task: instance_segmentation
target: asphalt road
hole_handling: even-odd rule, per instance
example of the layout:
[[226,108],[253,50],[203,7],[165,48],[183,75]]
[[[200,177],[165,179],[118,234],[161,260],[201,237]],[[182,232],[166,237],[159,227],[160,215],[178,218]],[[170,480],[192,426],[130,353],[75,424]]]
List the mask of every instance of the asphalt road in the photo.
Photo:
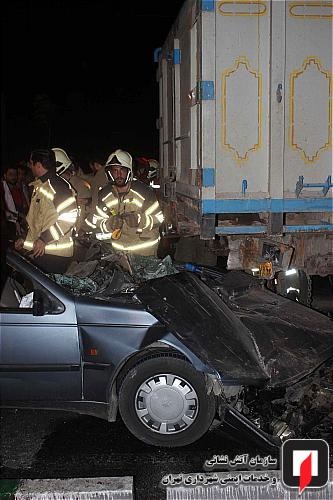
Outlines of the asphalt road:
[[231,459],[238,453],[248,453],[252,456],[259,454],[265,456],[270,453],[245,442],[240,435],[241,442],[232,441],[219,429],[210,432],[196,443],[187,447],[175,449],[158,448],[143,444],[129,433],[121,421],[112,424],[96,418],[76,415],[71,413],[6,409],[1,411],[0,418],[1,435],[0,454],[2,458],[1,479],[9,479],[60,478],[118,476],[133,475],[136,500],[157,500],[166,498],[165,490],[159,483],[164,475],[205,471],[202,464],[215,454],[228,454]]

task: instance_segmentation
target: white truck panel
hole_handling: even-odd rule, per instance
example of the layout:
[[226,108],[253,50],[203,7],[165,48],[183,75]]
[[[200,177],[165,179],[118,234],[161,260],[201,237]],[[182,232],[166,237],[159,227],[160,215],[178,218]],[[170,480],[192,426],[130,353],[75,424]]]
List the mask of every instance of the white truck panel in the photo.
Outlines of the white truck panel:
[[[210,171],[208,169],[214,169],[216,173],[216,137],[214,132],[216,128],[215,100],[211,99],[205,99],[201,101],[199,110],[200,114],[201,122],[200,146],[201,154],[199,158],[199,165],[203,171]],[[198,75],[198,80],[204,82],[215,82],[216,76],[216,27],[213,15],[201,16],[200,42],[201,48],[200,67],[200,71]],[[215,185],[205,185],[204,181],[202,188],[202,199],[215,199],[216,195],[216,189]]]
[[249,197],[253,196],[263,198],[268,196],[269,135],[269,73],[270,29],[269,3],[265,2],[263,15],[255,15],[258,7],[249,2],[240,5],[218,2],[216,8],[216,146],[216,194],[218,198],[236,198],[242,196],[242,181],[247,180],[247,193]]
[[[332,8],[329,9],[330,2],[286,2],[286,56],[285,60],[286,70],[285,88],[286,108],[285,124],[286,122],[284,165],[284,187],[285,195],[289,197],[293,195],[299,176],[304,176],[304,183],[323,183],[332,172]],[[322,192],[315,188],[302,190],[301,196],[322,196]]]
[[298,264],[305,267],[325,255],[321,269],[328,268],[332,253],[332,75],[332,30],[333,8],[330,1],[238,0],[186,0],[161,50],[159,60],[159,74],[161,107],[160,132],[162,180],[165,208],[181,234],[198,235],[204,239],[214,239],[217,234],[227,236],[234,257],[243,247],[247,256],[261,251],[263,240],[283,245]]
[[285,130],[285,100],[283,96],[285,80],[285,67],[284,58],[280,55],[285,53],[285,9],[281,7],[278,2],[272,2],[271,7],[271,40],[274,40],[274,44],[271,44],[271,72],[270,93],[271,97],[270,102],[270,157],[269,162],[270,166],[269,185],[269,190],[270,194],[273,199],[282,199],[284,187],[284,152]]

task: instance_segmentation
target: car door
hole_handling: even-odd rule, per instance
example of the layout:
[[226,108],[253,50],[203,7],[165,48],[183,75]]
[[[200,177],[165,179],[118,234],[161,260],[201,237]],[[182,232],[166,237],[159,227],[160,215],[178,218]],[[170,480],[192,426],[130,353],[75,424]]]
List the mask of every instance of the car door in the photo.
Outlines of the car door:
[[[2,402],[69,401],[81,399],[81,357],[74,301],[62,296],[56,295],[54,285],[46,276],[36,270],[37,277],[42,275],[42,280],[34,279],[33,274],[8,266],[9,276],[1,295],[0,312],[1,317],[0,336],[0,394]],[[21,300],[23,294],[28,292],[25,307]],[[33,299],[35,304],[29,303],[29,299]]]

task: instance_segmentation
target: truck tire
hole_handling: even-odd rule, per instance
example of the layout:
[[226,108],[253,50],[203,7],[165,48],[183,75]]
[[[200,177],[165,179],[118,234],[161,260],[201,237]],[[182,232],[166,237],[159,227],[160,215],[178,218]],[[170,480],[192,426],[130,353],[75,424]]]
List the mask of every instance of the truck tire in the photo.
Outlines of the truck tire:
[[216,402],[214,394],[208,393],[204,375],[193,368],[191,364],[186,361],[170,357],[160,357],[145,360],[130,370],[125,377],[121,385],[119,395],[119,407],[121,416],[126,426],[132,434],[142,441],[151,445],[170,447],[175,447],[187,445],[199,439],[210,428],[216,412]]

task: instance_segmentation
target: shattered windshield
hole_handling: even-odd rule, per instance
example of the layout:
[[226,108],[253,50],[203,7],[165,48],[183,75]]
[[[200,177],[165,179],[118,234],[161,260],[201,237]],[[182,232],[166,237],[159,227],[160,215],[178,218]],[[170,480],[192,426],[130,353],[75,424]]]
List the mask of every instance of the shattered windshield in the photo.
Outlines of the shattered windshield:
[[65,274],[56,274],[52,273],[48,275],[52,280],[63,287],[75,296],[89,296],[93,297],[106,298],[119,293],[128,293],[132,292],[141,284],[149,280],[177,273],[179,272],[173,264],[170,256],[166,256],[163,260],[153,256],[128,255],[122,252],[115,252],[108,248],[103,251],[103,247],[99,245],[94,245],[88,250],[84,262],[73,261],[70,265]]

